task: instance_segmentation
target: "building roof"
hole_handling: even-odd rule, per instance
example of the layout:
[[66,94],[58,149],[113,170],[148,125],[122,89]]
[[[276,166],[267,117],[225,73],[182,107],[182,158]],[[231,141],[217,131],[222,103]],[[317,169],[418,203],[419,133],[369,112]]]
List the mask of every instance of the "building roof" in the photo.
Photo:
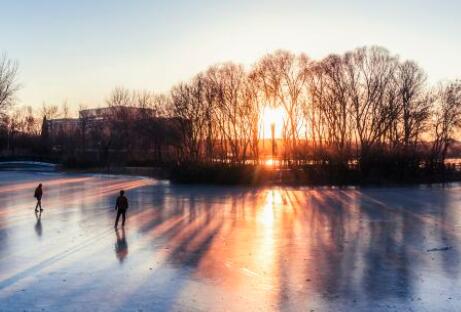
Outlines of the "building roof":
[[138,114],[142,112],[145,113],[145,112],[152,113],[154,112],[154,110],[149,108],[143,108],[127,106],[113,106],[111,107],[96,108],[90,109],[80,110],[79,113],[79,117],[82,118],[101,118],[118,111],[123,113],[130,114]]

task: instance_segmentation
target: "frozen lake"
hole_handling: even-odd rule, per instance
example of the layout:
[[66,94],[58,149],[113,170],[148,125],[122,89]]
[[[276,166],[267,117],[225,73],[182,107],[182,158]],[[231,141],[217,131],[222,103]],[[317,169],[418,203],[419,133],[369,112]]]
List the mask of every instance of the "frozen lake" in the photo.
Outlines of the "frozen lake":
[[[460,251],[461,229],[461,185],[425,187],[343,189],[270,187],[260,188],[193,186],[175,186],[151,179],[139,177],[0,171],[0,311],[318,311],[461,311]],[[114,202],[120,188],[125,190],[130,203],[125,229],[114,230]],[[40,181],[44,185],[43,212],[40,217],[34,213],[35,201],[32,191]]]

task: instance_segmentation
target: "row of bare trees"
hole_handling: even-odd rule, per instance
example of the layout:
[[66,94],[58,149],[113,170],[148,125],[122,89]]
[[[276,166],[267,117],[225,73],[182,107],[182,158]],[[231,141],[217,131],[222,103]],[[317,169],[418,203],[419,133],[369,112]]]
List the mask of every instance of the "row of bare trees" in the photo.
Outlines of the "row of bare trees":
[[[174,144],[176,162],[187,162],[248,164],[260,162],[265,153],[261,121],[265,107],[280,108],[284,111],[279,149],[276,156],[289,166],[308,162],[333,163],[347,166],[354,163],[364,166],[375,164],[385,158],[418,166],[422,164],[438,166],[444,163],[461,125],[461,81],[448,81],[435,86],[428,85],[425,72],[413,61],[403,61],[383,48],[374,46],[359,48],[341,55],[332,54],[320,60],[313,60],[303,54],[297,55],[287,51],[279,51],[265,56],[248,69],[233,63],[217,64],[198,74],[189,81],[176,84],[168,94],[161,95],[146,91],[132,91],[122,88],[115,88],[106,101],[107,106],[113,108],[111,115],[107,117],[109,132],[102,129],[81,132],[80,146],[89,140],[97,141],[104,149],[153,151],[160,154],[163,140],[169,135],[157,120],[162,117],[173,119],[181,137]],[[32,133],[36,130],[37,119],[28,111],[19,116],[6,113],[12,102],[18,86],[15,81],[18,66],[4,56],[0,62],[0,113],[2,117],[2,129]],[[44,106],[42,114],[51,116],[58,109]],[[137,107],[141,113],[131,116],[129,107]]]
[[425,73],[415,62],[402,60],[380,47],[365,47],[340,55],[330,55],[319,61],[313,61],[303,54],[298,55],[285,51],[279,51],[265,56],[247,71],[241,66],[229,63],[214,66],[194,77],[191,81],[177,85],[171,92],[172,113],[184,121],[185,144],[182,151],[184,158],[196,161],[217,161],[243,163],[259,159],[261,135],[260,119],[263,106],[282,107],[285,113],[282,135],[283,146],[279,155],[287,164],[298,164],[310,160],[333,162],[347,164],[356,161],[363,165],[387,157],[416,162],[425,161],[433,165],[442,163],[461,123],[461,81],[446,82],[436,87],[428,86]]
[[459,81],[444,83],[435,88],[429,87],[426,82],[426,74],[416,63],[409,61],[402,62],[383,48],[373,47],[358,49],[340,56],[332,55],[315,64],[310,75],[311,81],[309,88],[310,103],[307,116],[310,120],[314,146],[329,152],[329,158],[344,161],[355,158],[365,162],[378,157],[383,157],[383,153],[405,158],[417,159],[422,157],[434,164],[443,162],[446,157],[448,149],[455,133],[460,124],[461,95],[460,91],[461,85]]

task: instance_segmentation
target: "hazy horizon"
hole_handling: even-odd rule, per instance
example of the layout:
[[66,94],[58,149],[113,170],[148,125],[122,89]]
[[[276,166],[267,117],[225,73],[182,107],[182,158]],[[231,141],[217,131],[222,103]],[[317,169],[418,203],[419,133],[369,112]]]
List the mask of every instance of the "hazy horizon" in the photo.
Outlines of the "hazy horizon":
[[4,30],[0,50],[19,63],[19,82],[23,86],[17,96],[19,105],[38,107],[43,103],[59,105],[66,100],[74,112],[79,104],[94,107],[102,105],[109,92],[116,86],[165,92],[176,83],[190,78],[197,73],[216,63],[231,61],[249,66],[265,54],[281,49],[304,53],[317,60],[331,53],[340,53],[365,45],[380,45],[405,59],[412,59],[425,69],[432,84],[440,80],[460,78],[461,61],[458,56],[461,48],[457,33],[461,26],[456,14],[461,8],[459,3],[448,1],[442,4],[431,1],[406,1],[405,5],[393,0],[386,3],[369,3],[361,0],[346,4],[331,0],[328,4],[318,1],[252,2],[236,1],[224,3],[175,1],[167,3],[143,0],[132,4],[125,4],[121,1],[80,1],[76,3],[62,3],[52,0],[39,2],[29,1],[4,3],[6,15],[0,21],[0,27]]

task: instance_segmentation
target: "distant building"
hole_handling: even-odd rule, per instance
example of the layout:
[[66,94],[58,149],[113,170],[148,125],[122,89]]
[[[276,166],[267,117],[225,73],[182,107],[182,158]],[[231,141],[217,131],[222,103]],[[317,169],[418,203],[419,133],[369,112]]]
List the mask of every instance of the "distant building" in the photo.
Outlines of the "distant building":
[[166,126],[170,123],[174,123],[175,118],[161,117],[154,117],[155,112],[153,109],[122,106],[118,106],[116,107],[109,107],[89,109],[79,110],[79,118],[62,118],[46,120],[47,131],[49,138],[55,138],[63,134],[69,134],[74,132],[83,130],[88,131],[88,128],[96,128],[100,129],[110,127],[110,122],[120,120],[138,120],[144,118],[149,118]]
[[146,157],[153,154],[156,159],[162,159],[163,155],[167,156],[172,152],[171,147],[180,144],[182,137],[180,133],[180,120],[176,118],[155,116],[155,110],[144,108],[119,106],[80,110],[78,118],[66,118],[46,120],[43,126],[42,132],[47,134],[48,145],[53,151],[58,152],[66,150],[97,154],[97,158],[106,157],[100,155],[115,151],[119,154],[141,154]]
[[108,107],[89,109],[79,110],[79,119],[96,120],[100,120],[105,119],[119,115],[123,115],[123,117],[136,118],[140,118],[144,116],[152,116],[155,114],[155,110],[147,108],[142,108],[126,106],[116,106],[112,107]]
[[77,118],[59,118],[61,119],[56,119],[46,120],[47,132],[49,138],[53,140],[54,139],[55,139],[59,136],[65,134],[74,133],[74,132],[79,130],[80,124],[80,120]]

